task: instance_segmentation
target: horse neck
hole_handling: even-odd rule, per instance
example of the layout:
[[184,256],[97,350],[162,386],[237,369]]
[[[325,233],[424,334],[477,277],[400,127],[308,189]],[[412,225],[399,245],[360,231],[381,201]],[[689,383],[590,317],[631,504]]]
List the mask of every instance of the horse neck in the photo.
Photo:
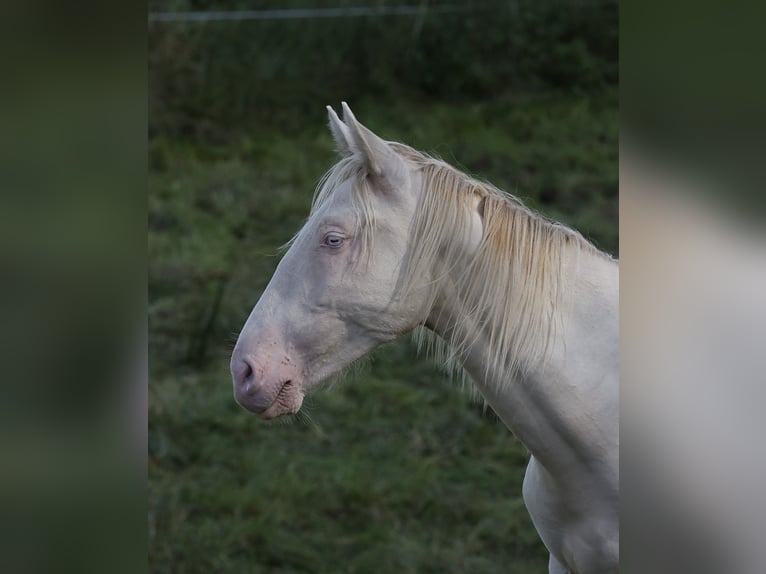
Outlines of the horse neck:
[[458,358],[487,402],[506,425],[552,475],[571,467],[572,459],[598,461],[612,464],[616,455],[618,397],[617,264],[601,255],[583,251],[576,254],[574,245],[565,257],[563,287],[573,299],[557,311],[560,326],[544,363],[514,375],[509,367],[503,372],[487,371],[494,352],[489,346],[491,339],[481,321],[471,315],[472,302],[460,300],[453,282],[448,281],[441,287],[427,325],[448,342],[456,329],[467,329],[475,341]]

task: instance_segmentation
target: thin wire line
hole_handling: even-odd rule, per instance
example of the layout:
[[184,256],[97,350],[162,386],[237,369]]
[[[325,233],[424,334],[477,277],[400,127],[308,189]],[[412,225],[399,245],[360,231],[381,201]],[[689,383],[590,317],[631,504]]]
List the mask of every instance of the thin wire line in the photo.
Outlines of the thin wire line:
[[416,6],[384,6],[302,9],[285,9],[230,11],[195,11],[173,12],[149,12],[148,17],[148,22],[200,22],[223,21],[299,19],[353,17],[369,16],[406,15],[466,12],[483,8],[483,6],[450,5],[430,6],[424,4]]

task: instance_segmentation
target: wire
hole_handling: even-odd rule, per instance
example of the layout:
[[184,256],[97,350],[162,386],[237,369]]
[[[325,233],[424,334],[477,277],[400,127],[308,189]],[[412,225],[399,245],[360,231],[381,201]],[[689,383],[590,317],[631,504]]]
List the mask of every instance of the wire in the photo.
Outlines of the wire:
[[378,6],[334,8],[251,10],[241,11],[195,11],[173,12],[149,12],[148,17],[148,22],[202,22],[225,21],[298,19],[331,18],[373,16],[419,15],[420,14],[465,12],[482,8],[479,6],[453,5],[430,6],[424,4],[416,6]]

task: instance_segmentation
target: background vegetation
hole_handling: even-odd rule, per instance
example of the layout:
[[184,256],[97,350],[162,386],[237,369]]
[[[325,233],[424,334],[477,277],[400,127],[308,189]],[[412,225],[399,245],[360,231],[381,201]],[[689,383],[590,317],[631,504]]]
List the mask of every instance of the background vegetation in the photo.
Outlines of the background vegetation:
[[[153,23],[149,29],[150,93],[149,295],[150,331],[150,564],[155,572],[545,572],[547,557],[522,504],[520,490],[527,454],[501,423],[425,360],[416,357],[408,340],[389,345],[347,383],[308,397],[304,417],[265,424],[240,409],[232,399],[227,360],[237,334],[279,261],[277,250],[305,220],[315,182],[335,160],[323,106],[348,100],[361,121],[383,136],[431,152],[519,196],[548,215],[578,228],[605,250],[617,254],[617,2],[537,1],[483,2],[469,13],[440,13],[431,1],[420,15],[196,23]],[[305,2],[179,1],[150,3],[150,10],[306,8]],[[351,2],[327,0],[313,6],[350,6]]]

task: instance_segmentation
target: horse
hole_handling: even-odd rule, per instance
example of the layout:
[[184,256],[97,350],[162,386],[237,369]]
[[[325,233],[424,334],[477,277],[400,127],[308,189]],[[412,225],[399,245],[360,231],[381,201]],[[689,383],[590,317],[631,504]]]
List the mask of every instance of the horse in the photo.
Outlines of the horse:
[[235,400],[264,420],[299,411],[305,394],[381,345],[413,332],[420,346],[434,352],[459,375],[468,376],[485,401],[531,454],[522,486],[522,496],[536,530],[549,553],[549,574],[593,574],[619,571],[618,474],[619,445],[618,262],[574,230],[532,211],[516,198],[437,159],[401,143],[383,140],[357,120],[346,102],[342,103],[343,120],[328,105],[329,126],[340,158],[317,185],[308,220],[287,245],[287,251],[243,327],[230,359]]

